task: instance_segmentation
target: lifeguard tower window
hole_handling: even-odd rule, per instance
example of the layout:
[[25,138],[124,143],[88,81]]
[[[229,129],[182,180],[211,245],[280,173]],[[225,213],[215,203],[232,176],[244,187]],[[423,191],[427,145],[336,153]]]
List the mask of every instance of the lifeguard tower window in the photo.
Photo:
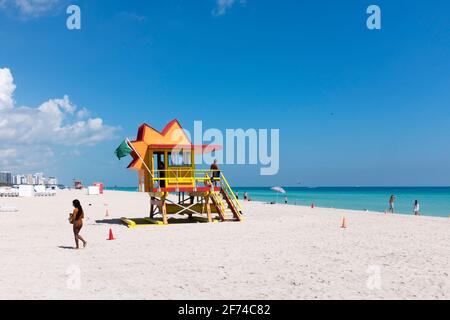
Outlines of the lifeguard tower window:
[[176,152],[169,152],[168,155],[169,167],[178,167],[183,166],[181,167],[191,166],[191,152],[189,151],[180,151]]
[[164,153],[162,152],[155,152],[153,155],[153,160],[157,170],[162,168],[159,166],[163,166],[164,160]]

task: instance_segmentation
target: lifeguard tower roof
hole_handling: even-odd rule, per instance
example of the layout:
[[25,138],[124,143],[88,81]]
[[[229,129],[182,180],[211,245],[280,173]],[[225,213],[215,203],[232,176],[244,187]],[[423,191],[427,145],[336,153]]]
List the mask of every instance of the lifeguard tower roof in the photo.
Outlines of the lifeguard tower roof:
[[[186,133],[181,126],[177,119],[174,119],[166,125],[161,132],[157,130],[145,123],[139,127],[138,132],[137,139],[131,142],[132,148],[140,154],[141,158],[146,159],[148,152],[156,149],[165,150],[178,149],[191,150],[197,154],[213,152],[222,149],[222,145],[216,145],[206,144],[198,145],[192,144]],[[142,170],[143,166],[142,162],[136,152],[132,152],[133,161],[128,166],[129,169]]]

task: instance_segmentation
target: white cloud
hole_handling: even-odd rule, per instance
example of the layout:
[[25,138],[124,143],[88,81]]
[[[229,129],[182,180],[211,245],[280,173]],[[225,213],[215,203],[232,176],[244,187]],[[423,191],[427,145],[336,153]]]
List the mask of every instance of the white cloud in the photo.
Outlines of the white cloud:
[[47,146],[39,145],[15,145],[17,146],[6,148],[0,148],[0,168],[7,170],[10,170],[18,172],[31,168],[39,170],[46,169],[43,167],[44,163],[46,167],[51,167],[57,164],[57,159],[53,150],[53,149]]
[[118,128],[104,124],[102,118],[87,118],[90,113],[86,108],[79,109],[70,99],[67,95],[60,99],[51,99],[34,108],[25,106],[17,107],[13,99],[13,94],[16,87],[10,69],[0,69],[0,147],[0,164],[12,163],[18,160],[23,162],[32,151],[37,149],[39,154],[44,150],[44,155],[53,156],[53,147],[62,146],[92,146],[100,142],[114,138]]
[[12,76],[9,69],[0,69],[0,111],[3,109],[9,109],[13,108],[14,103],[12,95],[15,90],[16,86],[14,85]]
[[242,5],[246,5],[247,0],[242,0],[238,1],[234,0],[217,0],[215,9],[211,13],[215,16],[221,16],[225,14],[236,2],[238,2]]
[[0,9],[11,8],[9,9],[17,10],[23,16],[38,16],[51,10],[55,8],[60,1],[61,0],[0,0]]
[[85,118],[90,116],[90,112],[86,108],[82,108],[76,112],[77,117],[80,118]]

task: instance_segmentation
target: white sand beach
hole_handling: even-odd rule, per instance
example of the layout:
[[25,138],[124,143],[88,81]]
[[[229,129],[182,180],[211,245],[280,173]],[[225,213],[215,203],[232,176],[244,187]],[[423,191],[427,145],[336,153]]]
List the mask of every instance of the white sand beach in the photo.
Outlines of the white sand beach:
[[[0,212],[0,299],[450,299],[450,218],[408,216],[284,205],[272,205],[254,202],[243,203],[245,222],[207,223],[144,227],[129,229],[113,220],[122,217],[146,217],[148,210],[148,194],[110,191],[101,196],[87,196],[84,191],[62,190],[54,197],[30,198],[0,198],[0,206],[17,207],[18,212]],[[71,250],[74,245],[72,227],[67,220],[73,198],[79,198],[86,211],[85,225],[81,233],[88,241],[87,249]],[[110,226],[116,238],[113,242],[106,240]],[[341,229],[341,221],[345,215],[348,228]],[[81,283],[74,282],[78,269]],[[106,202],[110,217],[105,218]]]

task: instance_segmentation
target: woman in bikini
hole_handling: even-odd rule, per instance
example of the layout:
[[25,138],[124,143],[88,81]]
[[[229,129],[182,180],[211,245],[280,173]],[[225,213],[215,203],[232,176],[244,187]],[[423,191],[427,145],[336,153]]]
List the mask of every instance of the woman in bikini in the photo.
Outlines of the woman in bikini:
[[72,216],[73,226],[74,238],[75,236],[76,249],[79,249],[79,241],[80,239],[83,243],[83,247],[86,247],[87,243],[79,234],[81,229],[82,229],[83,225],[84,212],[79,200],[73,200],[73,204],[74,208]]

